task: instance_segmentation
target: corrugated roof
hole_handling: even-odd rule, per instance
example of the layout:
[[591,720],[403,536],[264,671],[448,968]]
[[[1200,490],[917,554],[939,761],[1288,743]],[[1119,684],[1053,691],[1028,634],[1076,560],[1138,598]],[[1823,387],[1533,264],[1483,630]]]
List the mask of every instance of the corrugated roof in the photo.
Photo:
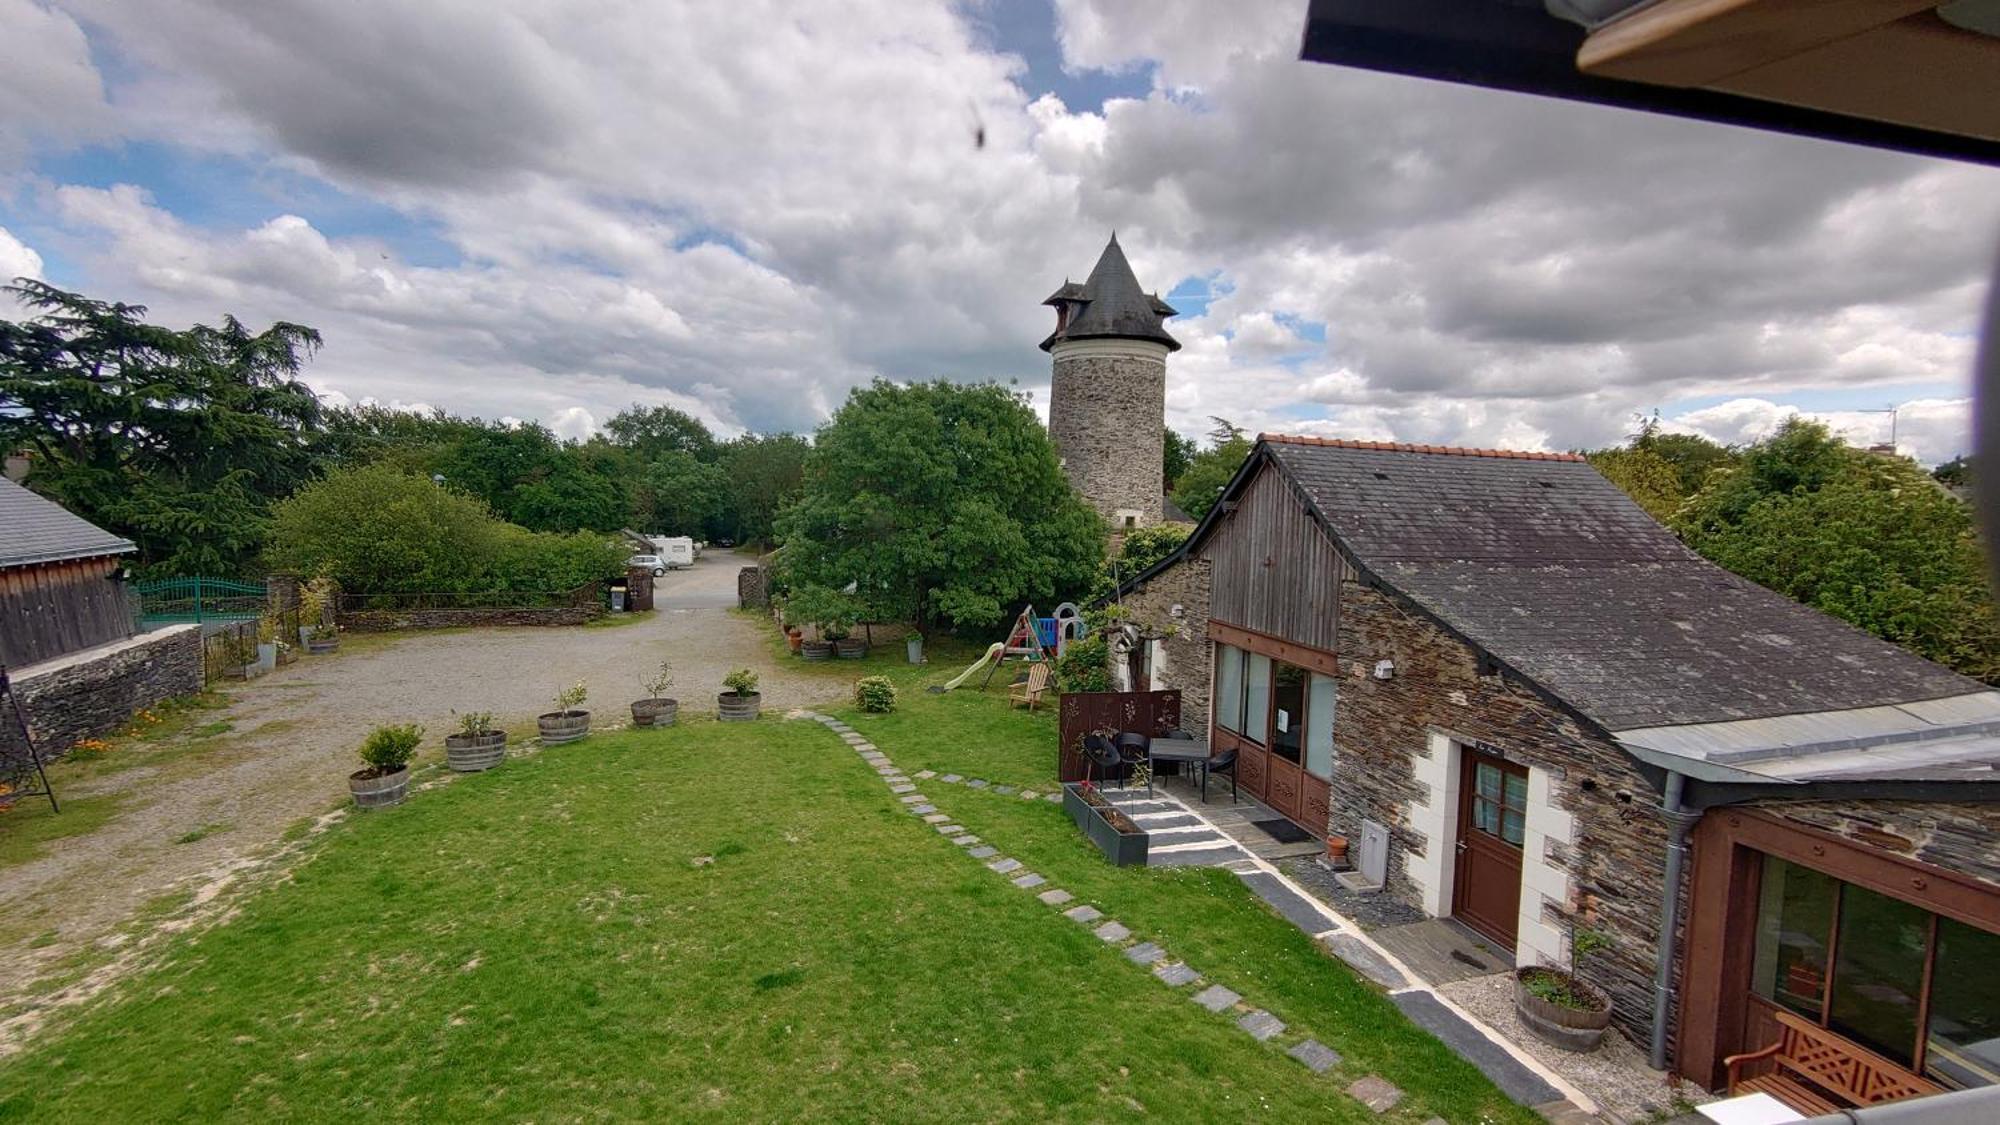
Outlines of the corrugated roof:
[[0,478],[0,568],[127,553],[136,549],[134,544],[94,525],[9,479]]
[[1143,291],[1114,234],[1083,285],[1067,282],[1042,303],[1058,307],[1070,306],[1067,321],[1039,345],[1049,351],[1058,341],[1097,338],[1116,338],[1149,340],[1164,344],[1171,352],[1181,347],[1165,330],[1162,318],[1177,315],[1177,311],[1156,296]]
[[1511,457],[1369,443],[1266,441],[1259,445],[1303,489],[1320,519],[1359,565],[1468,640],[1609,731],[1742,720],[1908,703],[1990,692],[1985,686],[1728,572],[1695,554],[1580,458]]

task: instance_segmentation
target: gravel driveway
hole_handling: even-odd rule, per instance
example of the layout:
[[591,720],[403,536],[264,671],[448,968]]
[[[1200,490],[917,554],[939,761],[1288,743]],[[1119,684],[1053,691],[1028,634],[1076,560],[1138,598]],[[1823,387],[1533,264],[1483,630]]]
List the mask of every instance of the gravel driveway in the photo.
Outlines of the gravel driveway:
[[[172,740],[130,753],[157,755],[159,760],[63,787],[62,798],[120,794],[126,804],[94,832],[54,842],[48,854],[0,874],[0,917],[6,918],[0,968],[0,1055],[38,1024],[38,1008],[83,997],[47,994],[35,982],[63,965],[74,976],[79,962],[129,962],[128,947],[144,945],[154,927],[134,929],[126,924],[166,894],[192,895],[197,904],[211,900],[259,856],[268,856],[289,827],[345,806],[347,773],[358,766],[355,749],[370,728],[385,723],[417,721],[428,727],[426,758],[441,756],[440,739],[453,725],[452,711],[489,711],[514,730],[531,724],[557,689],[583,679],[590,688],[588,707],[607,719],[627,719],[626,703],[644,694],[638,681],[664,658],[675,665],[675,694],[687,712],[710,713],[724,673],[747,665],[760,673],[766,713],[825,701],[841,689],[775,664],[757,620],[733,613],[736,573],[746,558],[724,553],[658,580],[652,618],[615,627],[501,628],[357,638],[334,658],[307,658],[230,692],[230,706],[203,717],[232,723],[231,731],[182,753]],[[85,982],[91,992],[122,969],[100,964]]]

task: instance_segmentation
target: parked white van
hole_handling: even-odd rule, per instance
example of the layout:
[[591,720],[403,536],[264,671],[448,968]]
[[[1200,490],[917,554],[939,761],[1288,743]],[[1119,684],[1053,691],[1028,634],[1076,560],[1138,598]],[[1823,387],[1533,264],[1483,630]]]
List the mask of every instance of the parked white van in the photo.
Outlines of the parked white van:
[[658,554],[668,569],[679,569],[691,567],[695,560],[694,540],[690,537],[654,537],[650,540],[654,545]]

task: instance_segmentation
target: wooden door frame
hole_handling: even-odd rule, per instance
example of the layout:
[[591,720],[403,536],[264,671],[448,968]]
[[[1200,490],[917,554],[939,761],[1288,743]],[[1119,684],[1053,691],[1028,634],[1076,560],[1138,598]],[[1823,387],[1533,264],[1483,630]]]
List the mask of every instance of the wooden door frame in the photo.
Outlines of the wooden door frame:
[[[1519,940],[1519,898],[1524,886],[1526,861],[1525,848],[1508,844],[1500,837],[1497,844],[1489,845],[1479,838],[1492,834],[1483,833],[1473,827],[1470,813],[1477,795],[1476,770],[1481,763],[1490,763],[1502,770],[1502,803],[1504,808],[1504,775],[1513,774],[1527,780],[1530,768],[1526,764],[1461,743],[1459,747],[1459,801],[1451,822],[1454,827],[1452,862],[1453,866],[1451,916],[1510,949],[1517,948]],[[1461,909],[1469,885],[1463,869],[1470,850],[1497,847],[1511,849],[1516,857],[1515,915],[1510,926],[1511,938],[1502,938],[1472,921]],[[1527,810],[1522,809],[1524,830]]]

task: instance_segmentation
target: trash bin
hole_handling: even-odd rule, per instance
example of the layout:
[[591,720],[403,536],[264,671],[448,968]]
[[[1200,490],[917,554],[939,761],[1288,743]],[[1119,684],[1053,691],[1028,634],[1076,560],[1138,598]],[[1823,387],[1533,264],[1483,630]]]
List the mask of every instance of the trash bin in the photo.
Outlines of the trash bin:
[[906,640],[907,661],[912,664],[923,664],[923,638],[918,634],[913,633]]
[[621,586],[613,586],[610,590],[611,612],[625,612],[627,590]]

